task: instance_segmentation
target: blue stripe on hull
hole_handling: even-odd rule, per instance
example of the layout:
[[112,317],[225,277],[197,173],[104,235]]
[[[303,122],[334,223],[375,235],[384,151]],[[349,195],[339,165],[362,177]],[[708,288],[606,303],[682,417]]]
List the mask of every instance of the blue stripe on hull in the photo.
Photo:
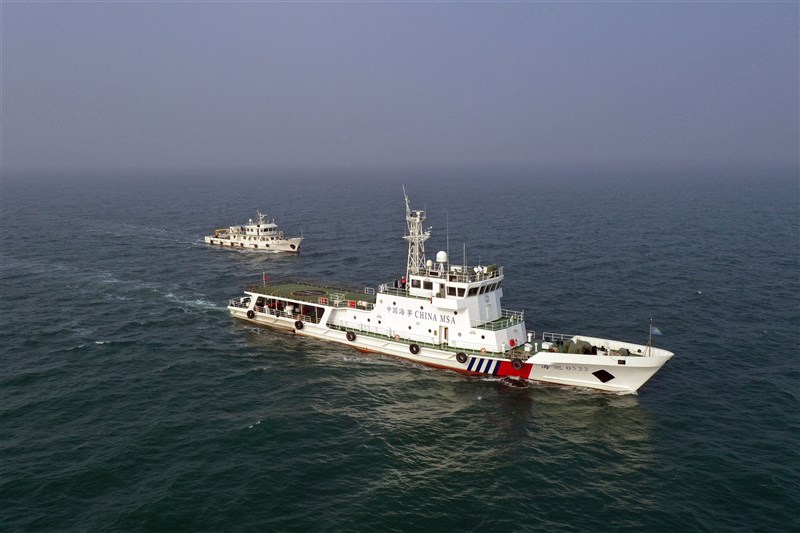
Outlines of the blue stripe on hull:
[[479,372],[496,376],[498,375],[500,365],[501,361],[482,358],[471,357],[467,369],[467,371]]

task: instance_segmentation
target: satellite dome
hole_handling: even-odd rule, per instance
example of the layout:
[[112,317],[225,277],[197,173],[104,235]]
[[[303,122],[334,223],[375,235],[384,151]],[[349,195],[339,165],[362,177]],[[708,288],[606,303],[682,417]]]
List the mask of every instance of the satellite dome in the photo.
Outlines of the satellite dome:
[[439,263],[447,263],[448,259],[447,254],[445,251],[439,251],[436,256],[436,262]]

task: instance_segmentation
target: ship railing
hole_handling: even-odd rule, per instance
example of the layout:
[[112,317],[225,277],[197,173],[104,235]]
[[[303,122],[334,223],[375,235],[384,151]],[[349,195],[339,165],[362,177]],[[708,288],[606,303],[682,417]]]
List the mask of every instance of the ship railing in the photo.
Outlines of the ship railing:
[[542,332],[542,340],[552,342],[569,340],[575,336],[571,334],[567,334],[548,332]]
[[379,337],[391,338],[391,329],[389,328],[370,325],[348,321],[332,321],[327,324],[332,328],[344,331],[351,331],[362,334],[368,334]]
[[326,297],[320,297],[317,299],[317,303],[338,308],[350,308],[366,310],[370,310],[374,309],[375,305],[374,303],[364,300],[353,300],[345,299],[344,295],[336,294],[332,294]]
[[315,324],[320,322],[315,315],[309,315],[296,312],[294,313],[289,313],[284,310],[279,310],[261,306],[255,306],[254,310],[257,313],[273,316],[280,318],[286,318]]
[[[487,267],[481,267],[480,271],[475,274],[474,270],[475,267],[469,267],[459,268],[459,270],[453,270],[453,267],[448,271],[444,277],[451,282],[466,283],[471,283],[499,277],[503,275],[503,267],[501,266],[491,265]],[[487,268],[487,272],[483,272],[483,268]]]
[[409,289],[394,288],[390,283],[379,285],[379,292],[385,294],[403,297],[419,299],[425,300],[429,300],[431,298],[428,296],[422,296],[409,294]]
[[397,296],[405,297],[409,297],[409,290],[400,288],[393,287],[389,284],[385,284],[380,286],[380,292],[386,294]]
[[516,324],[524,322],[524,311],[517,311],[507,310],[503,309],[500,318],[483,324],[475,324],[471,327],[493,331],[506,329]]
[[249,306],[249,302],[245,303],[242,302],[238,300],[230,300],[228,305],[229,307],[242,308],[246,308]]

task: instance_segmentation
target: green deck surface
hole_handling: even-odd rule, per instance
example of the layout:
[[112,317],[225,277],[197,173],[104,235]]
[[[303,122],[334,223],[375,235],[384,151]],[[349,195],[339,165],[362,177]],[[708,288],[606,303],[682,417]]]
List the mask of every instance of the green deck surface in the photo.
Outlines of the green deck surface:
[[326,298],[331,301],[334,294],[342,295],[341,300],[364,301],[374,304],[376,298],[374,294],[367,294],[356,289],[348,288],[324,287],[324,286],[302,283],[280,283],[272,284],[268,283],[264,285],[247,286],[246,291],[268,296],[312,303],[318,303],[320,297]]

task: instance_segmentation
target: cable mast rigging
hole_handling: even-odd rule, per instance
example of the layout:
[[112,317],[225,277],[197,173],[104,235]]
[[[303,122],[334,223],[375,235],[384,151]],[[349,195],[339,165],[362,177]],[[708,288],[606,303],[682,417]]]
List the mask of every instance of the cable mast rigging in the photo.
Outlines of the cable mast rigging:
[[425,212],[419,210],[411,211],[409,199],[403,185],[403,191],[405,200],[407,229],[407,233],[403,238],[408,241],[408,249],[407,270],[406,279],[408,280],[411,274],[418,274],[424,271],[426,267],[426,261],[424,247],[424,243],[430,236],[430,228],[425,230],[422,225],[426,217]]

